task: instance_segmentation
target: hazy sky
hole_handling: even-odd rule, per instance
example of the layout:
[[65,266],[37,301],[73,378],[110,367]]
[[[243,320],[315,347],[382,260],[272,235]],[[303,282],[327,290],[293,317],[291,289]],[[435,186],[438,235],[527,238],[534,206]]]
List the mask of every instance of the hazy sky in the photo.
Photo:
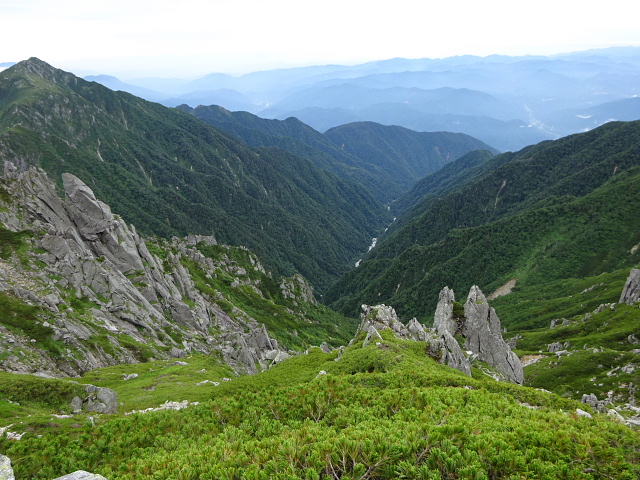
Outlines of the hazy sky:
[[611,0],[596,3],[573,0],[538,0],[525,3],[512,0],[440,0],[436,1],[396,0],[152,0],[0,0],[0,62],[18,61],[35,56],[55,66],[78,74],[105,73],[127,78],[150,75],[169,76],[196,76],[212,72],[241,73],[263,69],[316,64],[352,64],[395,57],[416,58],[438,58],[462,54],[489,55],[549,54],[620,45],[640,46],[640,2],[633,0]]

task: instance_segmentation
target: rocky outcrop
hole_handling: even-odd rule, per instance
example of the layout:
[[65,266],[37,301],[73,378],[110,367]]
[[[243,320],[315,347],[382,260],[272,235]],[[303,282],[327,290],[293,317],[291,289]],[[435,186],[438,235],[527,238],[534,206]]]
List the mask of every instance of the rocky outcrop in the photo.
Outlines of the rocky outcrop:
[[117,413],[119,405],[118,400],[117,393],[109,388],[103,387],[97,387],[93,385],[86,385],[85,390],[88,395],[83,399],[77,396],[72,399],[70,406],[74,414],[84,412],[93,412],[107,414]]
[[459,370],[468,375],[471,375],[471,364],[468,357],[463,351],[458,341],[455,337],[460,331],[459,319],[453,313],[455,298],[454,291],[444,286],[439,295],[439,299],[434,317],[434,329],[443,346],[443,354],[442,363]]
[[[12,232],[26,231],[31,253],[21,258],[0,258],[0,290],[46,312],[35,328],[44,336],[37,339],[18,334],[0,325],[0,369],[23,373],[37,373],[50,376],[77,376],[91,369],[122,363],[136,363],[139,359],[181,357],[191,352],[219,352],[225,361],[239,373],[254,373],[287,357],[286,349],[270,336],[262,324],[238,308],[230,310],[223,294],[206,295],[197,288],[185,263],[193,264],[207,279],[223,273],[254,289],[248,268],[264,274],[265,270],[256,257],[247,251],[251,266],[240,267],[226,255],[218,263],[205,256],[195,247],[218,245],[213,236],[193,236],[169,241],[141,238],[133,227],[111,212],[109,206],[99,201],[88,186],[72,174],[62,174],[65,199],[60,198],[44,172],[34,168],[21,172],[9,162],[5,162],[0,194],[0,225]],[[281,289],[293,303],[315,302],[311,289],[304,279],[295,277],[282,282]],[[40,345],[47,337],[59,343],[62,349],[53,356]],[[147,243],[160,247],[167,254],[165,259],[150,252]]]
[[414,318],[406,326],[399,320],[395,311],[392,307],[384,305],[371,306],[362,305],[361,323],[356,334],[356,338],[362,333],[366,333],[363,344],[363,348],[372,342],[382,342],[383,338],[380,332],[388,329],[397,338],[404,340],[410,340],[424,342],[428,344],[427,350],[430,356],[439,362],[461,371],[467,375],[471,375],[471,370],[469,362],[455,338],[446,330],[441,334],[434,329],[427,329]]
[[[432,329],[426,329],[414,318],[406,326],[399,320],[393,308],[383,305],[373,306],[363,305],[362,320],[355,337],[365,332],[363,347],[374,341],[382,341],[381,331],[388,329],[399,339],[421,341],[429,344],[427,351],[430,355],[441,363],[456,369],[471,376],[471,362],[477,359],[487,364],[496,371],[501,379],[520,384],[524,381],[523,368],[521,362],[502,337],[500,322],[494,309],[489,306],[486,299],[478,287],[473,286],[464,306],[464,316],[454,313],[455,301],[454,292],[446,286],[440,293],[439,300],[434,317],[434,325]],[[459,345],[464,342],[463,348]]]
[[523,369],[519,359],[503,339],[501,332],[501,325],[498,317],[494,309],[490,307],[484,295],[477,286],[473,286],[470,291],[464,307],[464,321],[460,327],[460,331],[465,339],[464,347],[474,353],[478,359],[487,363],[503,375],[508,380],[515,383],[522,384],[524,380]]
[[628,305],[632,305],[635,303],[640,301],[640,269],[632,269],[627,279],[620,298],[619,303],[623,303]]
[[59,477],[52,480],[108,480],[101,475],[88,472],[80,470],[70,474]]
[[[100,475],[80,470],[79,471],[53,479],[54,480],[107,480],[106,478]],[[15,478],[13,470],[11,466],[11,462],[9,458],[0,454],[0,480],[14,480]]]

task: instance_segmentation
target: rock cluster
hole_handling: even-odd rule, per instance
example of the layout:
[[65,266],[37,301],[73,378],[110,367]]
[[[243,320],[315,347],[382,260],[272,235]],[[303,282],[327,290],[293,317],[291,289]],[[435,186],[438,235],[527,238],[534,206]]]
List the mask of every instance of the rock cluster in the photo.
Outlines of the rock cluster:
[[73,398],[70,405],[75,415],[83,411],[88,412],[93,412],[107,414],[117,413],[119,404],[118,401],[117,393],[111,389],[104,387],[97,387],[93,385],[85,385],[85,391],[88,395],[83,399],[77,396]]
[[[221,270],[238,279],[237,284],[251,282],[246,270],[238,266],[231,260],[215,263],[193,247],[198,244],[216,245],[215,237],[208,236],[190,236],[183,239],[174,238],[167,246],[168,256],[162,259],[150,252],[145,240],[95,196],[88,186],[71,174],[62,174],[65,198],[61,200],[45,173],[35,167],[22,172],[9,162],[5,162],[0,185],[6,194],[0,200],[0,225],[9,230],[30,232],[31,254],[29,267],[17,259],[0,259],[0,292],[7,292],[25,302],[45,309],[55,320],[43,321],[39,327],[50,332],[51,338],[63,346],[62,358],[50,357],[37,340],[18,335],[0,325],[0,366],[2,370],[51,376],[78,376],[91,369],[123,363],[136,363],[140,357],[126,342],[132,340],[148,347],[147,352],[155,358],[183,357],[190,352],[220,352],[225,361],[239,373],[254,373],[288,357],[286,350],[270,337],[263,325],[241,310],[226,311],[220,306],[223,296],[211,297],[199,292],[184,263],[186,259],[210,276]],[[282,282],[283,294],[293,297],[299,293],[301,302],[315,300],[308,284],[301,277]],[[266,272],[256,257],[249,254],[255,272]],[[72,301],[89,305],[84,313],[74,312]],[[249,280],[239,280],[244,274]]]
[[393,308],[383,305],[373,306],[363,305],[362,319],[356,337],[362,332],[366,334],[363,347],[374,341],[383,341],[379,331],[388,329],[399,339],[421,341],[429,343],[429,354],[440,362],[471,376],[471,361],[477,359],[486,363],[497,372],[502,379],[515,383],[522,384],[524,380],[523,369],[521,362],[502,337],[500,322],[493,308],[489,307],[487,300],[477,286],[472,286],[464,307],[464,316],[458,316],[454,311],[455,298],[452,290],[446,286],[440,293],[432,329],[427,329],[414,318],[406,326],[400,322]]

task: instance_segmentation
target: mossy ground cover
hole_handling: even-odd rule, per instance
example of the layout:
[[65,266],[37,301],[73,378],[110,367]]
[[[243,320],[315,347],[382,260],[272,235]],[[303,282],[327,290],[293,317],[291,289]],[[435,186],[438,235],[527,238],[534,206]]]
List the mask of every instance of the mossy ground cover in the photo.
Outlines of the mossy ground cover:
[[[470,378],[429,359],[420,343],[386,340],[362,349],[359,343],[346,349],[341,359],[336,362],[337,352],[323,353],[318,349],[288,360],[259,375],[235,378],[214,389],[210,399],[184,410],[101,417],[93,428],[86,423],[80,428],[26,435],[18,442],[0,439],[0,452],[11,457],[18,478],[50,478],[80,469],[99,473],[111,479],[153,478],[158,479],[315,479],[324,478],[363,479],[404,478],[439,479],[596,479],[600,478],[635,479],[640,473],[640,435],[631,429],[597,414],[589,420],[572,413],[579,404],[546,392],[493,381],[486,377]],[[112,380],[123,396],[134,383]],[[190,358],[193,369],[202,365]],[[318,376],[320,369],[328,373]]]
[[42,378],[30,375],[21,375],[4,372],[0,372],[0,427],[9,427],[8,430],[31,435],[38,435],[44,432],[55,432],[61,429],[66,431],[78,428],[86,419],[84,415],[66,417],[70,412],[69,405],[73,397],[82,395],[83,387],[65,380]]

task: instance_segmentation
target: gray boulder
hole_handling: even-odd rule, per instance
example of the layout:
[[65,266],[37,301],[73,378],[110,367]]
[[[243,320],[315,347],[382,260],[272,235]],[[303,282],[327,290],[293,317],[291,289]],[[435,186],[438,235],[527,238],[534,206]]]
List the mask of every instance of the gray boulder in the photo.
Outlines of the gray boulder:
[[439,298],[434,317],[434,324],[433,326],[436,331],[441,334],[445,331],[455,334],[458,330],[458,326],[453,316],[453,304],[455,300],[454,291],[445,286],[439,293]]
[[9,458],[1,454],[0,455],[0,480],[14,480],[14,474],[13,470],[11,466],[11,462]]
[[484,295],[477,286],[473,286],[470,291],[464,307],[465,319],[460,331],[465,338],[465,348],[472,351],[480,360],[486,362],[500,373],[508,380],[514,383],[522,384],[524,380],[523,368],[519,359],[503,339],[501,332],[501,325],[498,317],[494,309],[490,307]]
[[460,347],[457,340],[447,330],[440,335],[440,339],[443,345],[441,363],[445,364],[452,368],[454,368],[471,377],[471,366],[469,360]]
[[69,202],[69,215],[77,227],[78,230],[85,239],[91,241],[98,241],[98,235],[113,228],[115,220],[109,207],[95,198],[93,191],[74,175],[67,173],[63,173],[62,176],[65,193]]
[[59,477],[52,480],[107,480],[106,478],[98,474],[95,474],[80,470],[70,474]]
[[439,295],[439,299],[434,317],[434,329],[442,346],[442,357],[441,362],[466,374],[471,376],[471,365],[469,360],[462,350],[455,336],[461,333],[459,325],[453,314],[453,304],[455,300],[454,291],[444,286]]
[[93,385],[86,385],[85,392],[89,394],[82,402],[82,408],[88,412],[94,412],[106,414],[117,413],[118,409],[118,398],[116,392],[106,387],[97,387]]

